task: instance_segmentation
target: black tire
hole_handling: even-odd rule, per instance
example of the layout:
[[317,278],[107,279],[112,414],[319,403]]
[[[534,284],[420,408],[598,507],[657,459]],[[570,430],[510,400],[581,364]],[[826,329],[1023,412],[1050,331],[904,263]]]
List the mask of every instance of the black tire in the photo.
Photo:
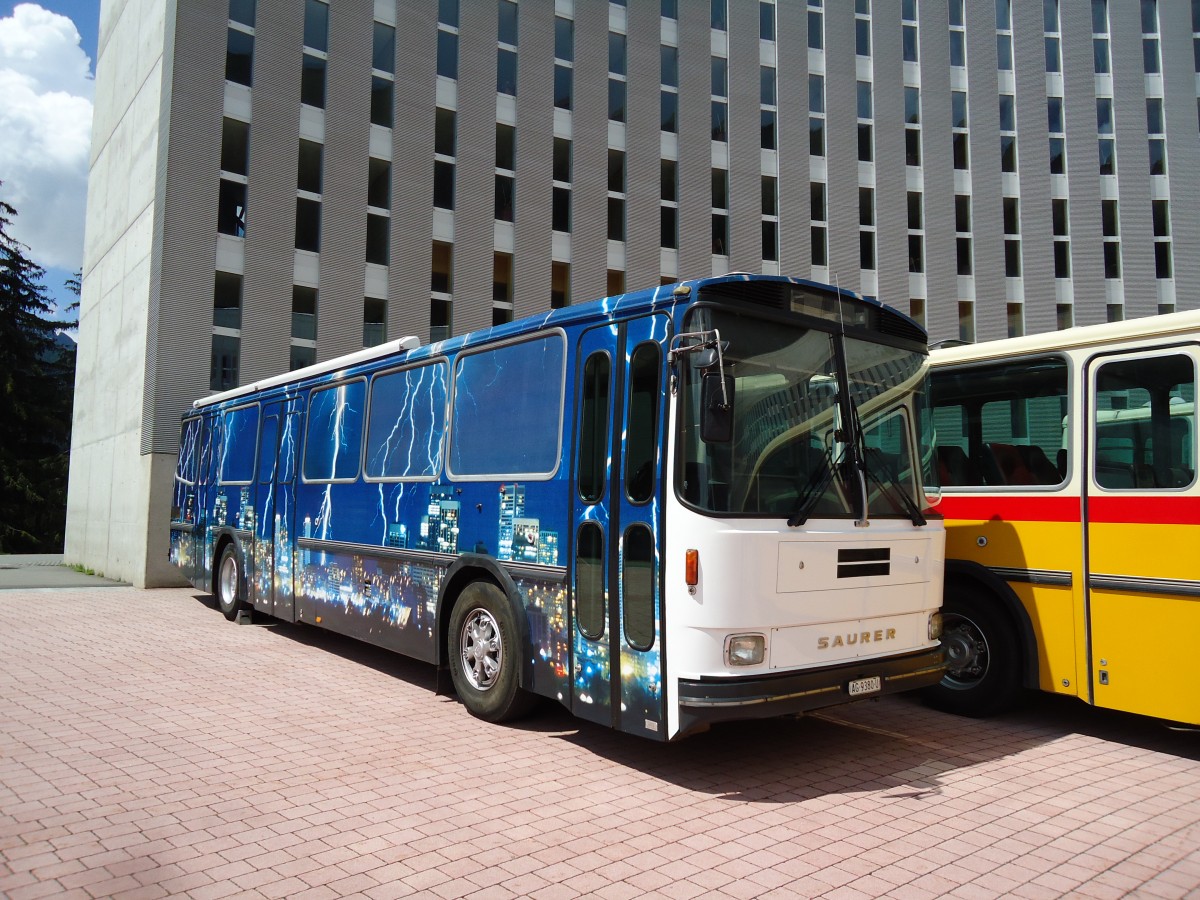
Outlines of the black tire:
[[1001,712],[1013,705],[1021,694],[1019,673],[1022,655],[1015,630],[997,598],[978,588],[962,583],[947,582],[942,612],[943,626],[942,644],[946,651],[949,667],[941,682],[925,690],[924,697],[929,706],[954,714],[980,718]]
[[514,614],[504,593],[496,585],[486,582],[472,582],[459,595],[452,612],[449,627],[448,654],[452,680],[459,698],[472,715],[490,722],[502,722],[516,719],[530,710],[535,698],[519,687],[521,643]]
[[245,601],[246,594],[243,568],[239,552],[231,541],[223,548],[214,577],[213,591],[221,611],[226,618],[231,621],[236,620],[238,612],[249,608]]

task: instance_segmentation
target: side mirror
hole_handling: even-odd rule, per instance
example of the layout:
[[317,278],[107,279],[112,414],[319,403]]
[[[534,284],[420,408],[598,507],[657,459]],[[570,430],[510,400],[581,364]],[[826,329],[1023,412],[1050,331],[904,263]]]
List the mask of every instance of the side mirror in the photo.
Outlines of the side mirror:
[[717,372],[709,372],[702,375],[701,390],[701,439],[706,443],[729,443],[733,438],[734,378],[728,375],[724,376]]

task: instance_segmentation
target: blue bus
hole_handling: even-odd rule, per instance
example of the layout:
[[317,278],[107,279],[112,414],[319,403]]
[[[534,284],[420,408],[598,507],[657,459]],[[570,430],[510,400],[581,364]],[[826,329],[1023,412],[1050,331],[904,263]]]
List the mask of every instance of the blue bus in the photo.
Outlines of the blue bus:
[[425,345],[409,337],[198,400],[183,419],[171,523],[170,557],[195,587],[212,592],[230,620],[248,610],[345,634],[438,666],[472,715],[501,722],[525,712],[538,696],[555,699],[581,718],[656,740],[671,740],[727,720],[785,715],[937,683],[945,670],[939,643],[944,532],[922,493],[931,449],[924,444],[927,336],[917,323],[883,304],[815,283],[775,276],[726,275],[624,294]]

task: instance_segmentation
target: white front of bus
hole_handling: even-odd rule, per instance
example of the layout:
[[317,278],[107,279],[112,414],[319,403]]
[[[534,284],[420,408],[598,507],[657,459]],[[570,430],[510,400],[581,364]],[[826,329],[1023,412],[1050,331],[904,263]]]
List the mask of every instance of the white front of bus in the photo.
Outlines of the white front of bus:
[[914,417],[924,414],[925,352],[921,328],[892,310],[794,285],[768,305],[756,305],[754,288],[703,287],[673,344],[670,448],[674,480],[667,492],[664,585],[667,672],[671,735],[686,734],[718,721],[789,714],[935,684],[944,672],[939,640],[944,544],[942,521],[925,510],[921,461],[929,458]]

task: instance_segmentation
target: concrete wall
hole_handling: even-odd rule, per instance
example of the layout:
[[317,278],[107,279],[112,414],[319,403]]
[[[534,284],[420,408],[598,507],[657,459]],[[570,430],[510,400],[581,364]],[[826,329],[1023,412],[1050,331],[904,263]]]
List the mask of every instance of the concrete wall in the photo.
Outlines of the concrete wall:
[[[165,137],[160,114],[164,101],[164,50],[173,27],[172,14],[161,0],[103,0],[101,14],[81,302],[65,560],[141,586],[178,582],[178,575],[166,564],[167,507],[151,499],[170,483],[173,461],[168,455],[141,455],[143,391],[157,213],[158,161]],[[158,509],[162,515],[151,518],[149,510]]]

